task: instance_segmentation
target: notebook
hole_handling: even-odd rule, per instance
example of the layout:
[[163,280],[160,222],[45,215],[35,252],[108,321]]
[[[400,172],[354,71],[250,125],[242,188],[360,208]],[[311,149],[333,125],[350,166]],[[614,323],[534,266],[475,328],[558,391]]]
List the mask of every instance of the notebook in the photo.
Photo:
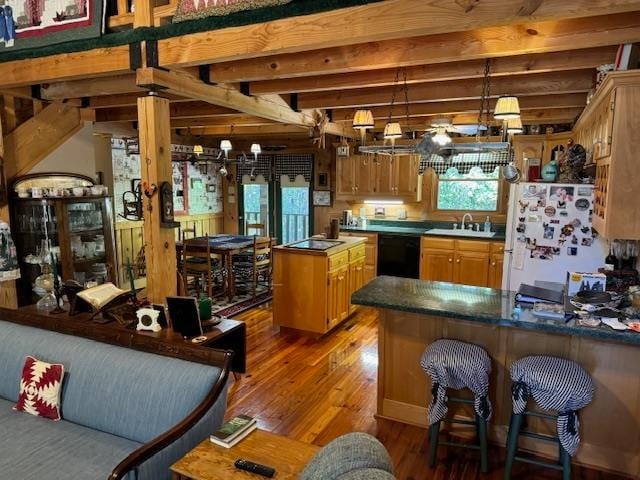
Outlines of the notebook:
[[174,296],[170,296],[166,298],[168,310],[172,325],[173,330],[179,333],[185,338],[192,338],[203,334],[202,325],[200,319],[197,299],[194,297]]

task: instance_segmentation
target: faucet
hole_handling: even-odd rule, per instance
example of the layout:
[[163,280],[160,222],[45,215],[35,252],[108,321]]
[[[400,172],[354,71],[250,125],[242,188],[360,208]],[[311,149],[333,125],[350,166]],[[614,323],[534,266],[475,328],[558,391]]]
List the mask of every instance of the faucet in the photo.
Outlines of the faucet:
[[470,222],[473,222],[473,218],[471,214],[467,212],[463,215],[461,223],[461,228],[464,232],[465,228],[465,220],[468,215]]

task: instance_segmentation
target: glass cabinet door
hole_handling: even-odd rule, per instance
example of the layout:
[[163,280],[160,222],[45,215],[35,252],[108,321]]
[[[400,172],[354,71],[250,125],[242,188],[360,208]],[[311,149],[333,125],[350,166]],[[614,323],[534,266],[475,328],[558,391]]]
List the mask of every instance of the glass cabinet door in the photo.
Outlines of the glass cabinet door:
[[103,202],[99,201],[86,202],[75,202],[66,204],[67,225],[71,258],[72,272],[66,276],[74,279],[83,284],[89,281],[95,281],[102,284],[108,276],[107,261],[107,253],[105,249]]

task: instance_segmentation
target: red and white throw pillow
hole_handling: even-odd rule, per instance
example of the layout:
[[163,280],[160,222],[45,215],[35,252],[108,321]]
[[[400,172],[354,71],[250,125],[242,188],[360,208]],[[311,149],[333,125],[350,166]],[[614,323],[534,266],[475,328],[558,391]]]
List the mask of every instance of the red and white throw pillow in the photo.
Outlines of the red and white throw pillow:
[[24,365],[20,385],[18,401],[13,409],[34,415],[51,419],[57,421],[61,419],[60,410],[60,398],[64,368],[63,364],[52,364],[41,361],[31,356],[27,356]]

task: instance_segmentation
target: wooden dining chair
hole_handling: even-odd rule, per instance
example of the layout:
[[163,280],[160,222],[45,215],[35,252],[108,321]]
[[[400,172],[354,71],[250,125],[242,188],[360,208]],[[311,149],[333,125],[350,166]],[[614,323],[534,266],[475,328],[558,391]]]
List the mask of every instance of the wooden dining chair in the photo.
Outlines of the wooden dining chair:
[[256,236],[251,250],[249,255],[235,262],[233,266],[234,270],[234,274],[238,283],[251,284],[252,298],[256,298],[256,291],[261,278],[270,291],[271,287],[272,273],[272,249],[274,242],[270,237],[260,237]]
[[[262,236],[266,234],[266,227],[264,223],[249,223],[245,224],[245,235],[253,235]],[[253,231],[256,233],[251,233],[251,231]]]
[[188,296],[189,288],[189,277],[193,278],[193,282],[197,293],[199,292],[199,283],[202,279],[206,286],[208,296],[212,298],[213,292],[213,284],[219,262],[212,258],[212,254],[208,243],[199,245],[188,241],[183,242],[182,269],[182,277],[184,292]]
[[181,241],[183,242],[188,239],[197,237],[196,236],[196,222],[194,222],[192,227],[190,228],[180,228],[180,231],[179,236]]

